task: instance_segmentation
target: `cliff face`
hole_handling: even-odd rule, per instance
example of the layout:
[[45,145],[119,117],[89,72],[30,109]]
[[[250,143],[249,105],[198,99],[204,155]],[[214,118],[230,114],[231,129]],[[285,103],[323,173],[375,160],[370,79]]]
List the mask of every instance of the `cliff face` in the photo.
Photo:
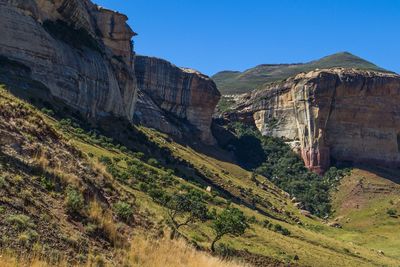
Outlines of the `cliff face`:
[[1,31],[0,46],[0,56],[4,56],[13,61],[21,63],[28,67],[31,78],[44,84],[50,91],[51,95],[61,100],[74,109],[78,110],[89,118],[93,118],[110,115],[122,117],[131,120],[133,116],[135,106],[137,89],[133,65],[134,55],[130,41],[134,33],[126,23],[127,16],[101,8],[86,0],[0,0],[0,27]]
[[160,59],[141,56],[137,56],[135,62],[136,75],[138,84],[141,94],[136,113],[140,119],[150,126],[172,133],[179,133],[176,123],[167,119],[172,117],[184,123],[187,122],[199,131],[200,139],[209,144],[215,143],[210,129],[213,112],[220,98],[220,94],[216,87],[215,83],[208,77],[194,70],[179,68],[164,60]]
[[370,162],[400,166],[400,76],[393,74],[337,68],[326,70],[320,70],[298,75],[283,82],[274,84],[240,97],[234,111],[224,115],[231,120],[239,120],[249,123],[254,123],[263,134],[287,138],[302,156],[308,168],[320,173],[327,169],[332,158],[339,161]]
[[[212,145],[214,141],[210,129],[212,115],[220,95],[214,83],[211,79],[193,70],[179,68],[163,60],[145,57],[138,57],[136,65],[131,39],[135,34],[126,23],[127,19],[125,15],[99,7],[88,0],[0,0],[0,27],[2,31],[0,41],[0,68],[7,69],[6,63],[15,62],[23,68],[15,71],[21,77],[28,76],[32,80],[39,82],[45,86],[52,97],[63,102],[89,119],[95,119],[106,116],[124,117],[132,122],[135,113],[143,124],[180,137],[185,133],[197,133],[201,140]],[[8,79],[7,74],[0,75],[3,81]],[[136,77],[138,77],[141,90],[139,93]],[[47,93],[34,95],[37,99]],[[135,112],[135,107],[138,101],[138,107]]]

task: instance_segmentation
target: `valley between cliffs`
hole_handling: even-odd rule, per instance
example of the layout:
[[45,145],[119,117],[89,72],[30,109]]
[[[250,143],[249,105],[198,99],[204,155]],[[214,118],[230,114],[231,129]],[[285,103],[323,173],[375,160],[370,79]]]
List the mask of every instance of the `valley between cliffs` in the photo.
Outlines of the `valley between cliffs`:
[[[217,84],[209,77],[193,69],[179,67],[163,59],[136,54],[133,39],[136,35],[124,14],[101,7],[88,0],[0,0],[0,266],[104,266],[165,267],[198,266],[224,267],[305,266],[400,266],[397,235],[392,234],[399,226],[400,197],[396,167],[400,167],[400,76],[357,58],[357,64],[368,68],[315,68],[317,62],[296,65],[296,69],[307,70],[284,80],[266,75],[257,70],[288,68],[292,65],[261,65],[247,75],[235,92],[261,85],[258,89],[235,97],[234,103],[214,121],[216,106],[222,99]],[[351,169],[336,169],[323,175],[335,163],[350,163]],[[345,53],[335,57],[335,62],[355,60],[355,56]],[[229,76],[227,88],[239,73],[224,72],[219,79]],[[247,167],[239,159],[257,160],[258,166]],[[254,74],[261,74],[258,80],[247,84]],[[229,127],[239,121],[236,133]],[[265,77],[275,82],[264,84]]]

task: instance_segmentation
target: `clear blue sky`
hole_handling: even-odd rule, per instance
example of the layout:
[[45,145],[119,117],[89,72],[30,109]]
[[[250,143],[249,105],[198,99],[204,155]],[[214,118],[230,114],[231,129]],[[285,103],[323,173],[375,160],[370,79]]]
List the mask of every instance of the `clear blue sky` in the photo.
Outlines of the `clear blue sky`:
[[194,68],[209,75],[224,70],[242,70],[264,63],[281,63],[304,62],[319,58],[340,51],[347,51],[371,61],[380,66],[400,73],[400,0],[233,0],[93,0],[99,5],[116,10],[129,16],[129,24],[140,35],[135,38],[136,53],[164,58],[179,66]]

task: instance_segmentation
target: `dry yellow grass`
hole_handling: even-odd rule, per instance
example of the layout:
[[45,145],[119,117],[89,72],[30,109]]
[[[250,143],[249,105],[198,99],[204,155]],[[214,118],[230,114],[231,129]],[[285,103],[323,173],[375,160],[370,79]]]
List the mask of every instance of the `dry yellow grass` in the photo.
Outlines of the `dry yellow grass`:
[[[251,267],[238,262],[230,261],[226,261],[212,256],[204,252],[197,251],[182,239],[176,240],[171,240],[168,238],[164,238],[157,240],[153,240],[147,239],[142,236],[137,236],[132,240],[130,250],[125,253],[125,258],[116,260],[119,262],[123,262],[124,266],[141,267],[216,267]],[[0,266],[15,267],[46,267],[55,266],[62,267],[71,265],[65,262],[60,263],[56,265],[47,263],[35,257],[29,258],[19,258],[6,254],[2,256],[0,252]],[[109,266],[115,266],[115,264],[108,263],[94,256],[89,256],[89,260],[86,264],[74,266],[78,267]]]
[[188,267],[243,267],[247,265],[231,261],[225,261],[215,257],[213,257],[206,253],[197,251],[181,239],[175,240],[171,240],[168,238],[164,238],[157,240],[147,240],[142,237],[135,237],[131,243],[131,249],[129,255],[129,266],[138,267],[179,267],[183,266]]
[[79,187],[80,183],[80,179],[75,175],[64,170],[61,162],[57,162],[55,166],[51,166],[50,162],[46,155],[46,153],[43,149],[39,148],[35,156],[33,157],[34,163],[37,166],[51,174],[60,178],[62,182],[66,185],[73,185],[77,187]]
[[89,206],[89,218],[101,229],[102,229],[112,243],[112,244],[117,245],[122,242],[122,239],[118,232],[118,230],[116,224],[113,219],[112,212],[109,210],[104,211],[103,209],[98,202],[94,201],[92,201]]

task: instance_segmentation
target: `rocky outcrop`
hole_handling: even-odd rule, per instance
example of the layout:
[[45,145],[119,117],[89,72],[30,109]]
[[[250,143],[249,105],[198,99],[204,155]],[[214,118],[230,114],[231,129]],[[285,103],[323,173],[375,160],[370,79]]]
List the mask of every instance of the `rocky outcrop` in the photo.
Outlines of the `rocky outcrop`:
[[12,61],[21,63],[29,68],[30,78],[42,83],[50,90],[51,95],[61,100],[69,106],[90,118],[96,118],[109,115],[122,117],[132,121],[136,101],[137,87],[134,72],[134,56],[131,40],[134,33],[126,23],[127,16],[98,7],[88,0],[0,0],[0,27],[1,31],[0,46],[0,56],[6,57]]
[[[135,34],[126,23],[128,18],[122,14],[99,7],[88,0],[0,0],[0,26],[2,33],[0,40],[0,63],[3,69],[8,67],[3,65],[12,62],[24,68],[15,71],[20,77],[24,75],[44,86],[56,100],[60,100],[89,119],[96,119],[108,116],[122,117],[133,122],[134,113],[144,125],[178,136],[188,133],[192,136],[197,132],[201,140],[209,144],[214,142],[210,129],[212,115],[220,95],[213,81],[206,76],[192,70],[179,68],[163,60],[145,57],[138,57],[136,65],[132,39]],[[32,96],[40,99],[48,92]],[[8,79],[7,74],[0,74],[3,81]],[[136,77],[138,77],[141,90],[139,93]]]
[[319,173],[327,169],[332,159],[340,161],[363,162],[368,162],[400,166],[400,75],[351,69],[334,68],[336,69],[319,70],[301,74],[281,82],[269,85],[263,89],[254,91],[240,97],[233,111],[224,116],[231,120],[237,120],[255,124],[263,134],[286,138],[301,155],[307,167]]
[[135,62],[136,75],[139,88],[141,92],[136,113],[140,120],[146,124],[153,127],[169,133],[179,134],[181,131],[178,127],[192,126],[197,130],[202,141],[209,144],[214,144],[214,139],[210,130],[212,115],[220,98],[220,94],[216,87],[215,83],[208,77],[192,69],[179,68],[164,60],[155,58],[141,56],[137,56]]

